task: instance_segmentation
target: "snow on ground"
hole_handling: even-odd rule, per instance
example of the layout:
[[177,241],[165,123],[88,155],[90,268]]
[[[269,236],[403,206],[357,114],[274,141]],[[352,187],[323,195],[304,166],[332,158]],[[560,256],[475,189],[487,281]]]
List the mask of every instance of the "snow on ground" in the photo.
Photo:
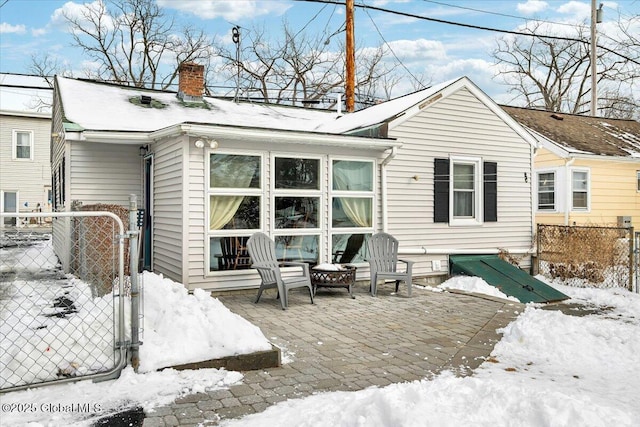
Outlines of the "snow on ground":
[[[446,371],[433,379],[369,388],[361,391],[325,393],[279,403],[260,413],[224,422],[225,426],[425,426],[494,425],[515,426],[637,426],[640,420],[640,406],[637,401],[640,379],[636,369],[640,362],[640,295],[617,289],[574,288],[550,283],[571,298],[570,303],[594,309],[598,313],[582,316],[569,316],[558,311],[544,310],[542,305],[530,304],[516,320],[502,330],[503,336],[490,357],[469,377],[459,378]],[[83,403],[99,404],[101,414],[142,405],[146,412],[170,403],[179,396],[228,386],[242,380],[242,374],[220,370],[177,371],[170,368],[157,373],[153,368],[168,363],[186,363],[188,355],[203,351],[241,351],[262,347],[266,340],[257,328],[231,313],[217,300],[200,291],[190,296],[182,285],[153,274],[144,273],[145,327],[141,359],[147,359],[146,372],[137,374],[127,367],[119,379],[98,383],[87,381],[2,394],[2,426],[89,426],[92,420],[86,419],[86,412],[64,410]],[[457,289],[495,295],[495,289],[477,278],[455,277],[436,290]],[[239,345],[234,350],[231,343],[216,342],[210,333],[212,329]],[[24,411],[7,410],[21,406]]]

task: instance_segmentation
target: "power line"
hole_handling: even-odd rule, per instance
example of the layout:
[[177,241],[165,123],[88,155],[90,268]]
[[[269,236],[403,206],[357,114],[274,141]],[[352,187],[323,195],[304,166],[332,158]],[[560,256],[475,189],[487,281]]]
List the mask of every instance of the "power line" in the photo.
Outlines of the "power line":
[[385,44],[394,57],[398,62],[405,70],[416,82],[422,86],[422,82],[418,79],[398,57],[395,53],[390,44],[386,40],[379,29],[377,25],[367,10],[365,8],[365,12],[371,21],[374,27]]
[[[428,21],[474,29],[522,36],[531,37],[535,37],[543,39],[570,41],[588,44],[591,43],[587,40],[560,36],[546,35],[542,35],[531,33],[527,33],[516,31],[499,29],[488,27],[462,23],[434,18],[427,17],[420,15],[399,11],[373,6],[361,4],[357,4],[354,6],[363,9],[368,9],[386,13]],[[597,47],[608,52],[616,55],[630,62],[640,65],[639,61],[628,57],[616,51],[603,46],[598,45]],[[296,0],[296,1],[316,3],[324,3],[344,5],[345,4],[335,0]]]
[[[422,0],[422,1],[449,7],[478,12],[493,15],[506,17],[513,18],[527,21],[531,19],[525,17],[501,13],[478,9],[462,6],[450,4],[433,0]],[[537,19],[533,19],[534,21],[548,23],[558,25],[574,26],[573,24],[557,22]]]

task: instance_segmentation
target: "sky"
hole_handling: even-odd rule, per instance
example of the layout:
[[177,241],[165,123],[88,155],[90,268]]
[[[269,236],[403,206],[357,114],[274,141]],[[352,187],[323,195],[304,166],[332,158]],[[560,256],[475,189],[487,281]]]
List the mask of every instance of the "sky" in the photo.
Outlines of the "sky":
[[[503,335],[488,359],[468,377],[457,377],[449,370],[433,378],[369,388],[353,392],[328,392],[280,402],[259,413],[221,422],[221,426],[240,427],[273,425],[303,427],[370,427],[461,426],[599,426],[636,427],[640,418],[640,407],[637,403],[640,376],[635,375],[640,359],[640,295],[624,290],[568,287],[559,282],[548,283],[572,298],[567,303],[587,306],[594,314],[579,317],[529,304],[512,323],[497,331]],[[140,347],[141,359],[148,359],[137,374],[128,366],[118,379],[95,383],[88,381],[32,389],[2,394],[2,425],[17,427],[89,427],[96,418],[87,418],[87,411],[54,411],[46,409],[87,404],[97,405],[94,416],[109,410],[140,406],[148,413],[173,402],[177,397],[225,388],[243,381],[242,373],[217,369],[155,371],[160,367],[190,362],[205,349],[218,355],[250,352],[265,346],[267,339],[257,327],[229,311],[219,300],[200,290],[190,295],[183,285],[149,272],[144,272],[144,344]],[[51,268],[51,240],[15,256],[14,271]],[[453,289],[507,298],[478,277],[454,277],[429,291],[442,292]],[[29,294],[38,311],[45,305],[38,281],[26,280],[9,285],[34,289]],[[88,285],[72,280],[70,296],[76,299],[88,294]],[[236,335],[213,336],[210,332],[221,328],[203,328],[204,321],[224,325],[226,330],[235,331]],[[69,335],[78,340],[78,328],[69,321],[53,316],[51,321],[69,325]],[[23,365],[44,364],[35,351],[28,358],[22,357]],[[14,309],[2,311],[4,317],[2,327],[13,320]],[[11,301],[29,313],[29,299]],[[90,324],[88,328],[94,336],[101,332],[104,324]],[[7,360],[3,360],[2,379],[11,378]],[[73,318],[83,316],[90,305],[87,300]],[[295,361],[295,354],[284,352],[283,363]],[[3,409],[27,405],[30,410],[14,411]],[[92,299],[95,305],[104,304],[101,297]],[[167,342],[180,343],[168,347]]]
[[[497,71],[490,54],[502,33],[461,27],[368,9],[355,8],[355,37],[358,48],[386,46],[394,53],[387,59],[402,68],[403,78],[394,90],[393,97],[417,90],[415,80],[424,77],[430,85],[465,75],[499,103],[516,105],[506,86],[493,77]],[[284,19],[297,31],[326,35],[333,45],[337,38],[343,38],[344,6],[314,2],[282,0],[156,0],[164,12],[180,23],[187,23],[205,30],[208,35],[232,45],[231,28],[239,25],[242,38],[261,26],[270,35],[280,34]],[[80,14],[85,2],[48,0],[0,0],[0,73],[29,73],[30,56],[48,54],[67,64],[76,77],[82,77],[82,69],[87,66],[87,60],[77,48],[71,48],[72,39],[61,13]],[[534,19],[542,20],[558,34],[565,34],[576,24],[589,24],[591,0],[476,0],[406,1],[357,0],[356,3],[454,22],[506,30],[518,30]],[[619,18],[625,19],[640,15],[640,0],[603,1],[604,19],[597,29],[604,35],[616,36],[613,23]]]

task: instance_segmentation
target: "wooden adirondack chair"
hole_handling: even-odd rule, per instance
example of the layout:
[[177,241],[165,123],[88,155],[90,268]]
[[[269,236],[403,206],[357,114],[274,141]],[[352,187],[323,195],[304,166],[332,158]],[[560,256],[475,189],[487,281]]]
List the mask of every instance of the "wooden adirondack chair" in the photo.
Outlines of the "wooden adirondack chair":
[[[398,240],[388,233],[376,233],[367,242],[368,246],[369,256],[368,261],[370,266],[371,282],[370,290],[372,296],[376,296],[378,280],[383,280],[390,279],[396,281],[395,291],[398,292],[399,285],[400,281],[404,281],[408,287],[408,296],[411,297],[412,285],[412,269],[413,261],[398,259]],[[398,262],[406,264],[405,272],[398,271]]]
[[[252,268],[257,269],[262,281],[258,293],[257,298],[255,302],[258,303],[264,289],[277,288],[278,294],[283,310],[286,310],[288,306],[288,291],[293,288],[308,287],[312,305],[314,302],[308,264],[300,262],[278,262],[275,251],[275,242],[264,233],[256,233],[251,236],[247,243],[247,248],[252,261]],[[283,266],[296,266],[301,268],[301,274],[295,276],[283,278],[280,269],[281,264]]]

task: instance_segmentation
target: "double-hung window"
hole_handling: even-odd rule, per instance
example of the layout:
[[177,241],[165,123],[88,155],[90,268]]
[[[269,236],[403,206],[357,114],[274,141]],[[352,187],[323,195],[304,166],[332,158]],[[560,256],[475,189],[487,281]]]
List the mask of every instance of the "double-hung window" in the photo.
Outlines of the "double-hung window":
[[332,261],[338,263],[351,263],[364,262],[365,256],[366,241],[373,232],[374,221],[373,216],[374,202],[375,198],[374,179],[375,162],[371,161],[344,159],[331,159],[331,190],[330,194],[331,202],[331,247]]
[[262,156],[253,154],[228,154],[215,152],[209,155],[209,186],[208,191],[209,215],[208,221],[210,253],[209,271],[246,269],[250,267],[250,259],[246,250],[246,242],[251,235],[262,228],[261,220],[263,207]]
[[275,155],[272,161],[272,174],[273,197],[272,210],[273,231],[277,258],[287,261],[300,261],[315,264],[319,262],[320,235],[322,206],[321,187],[321,158],[284,156]]
[[537,190],[538,200],[538,210],[543,211],[556,211],[555,200],[555,172],[543,172],[537,174],[537,180],[538,186]]
[[33,160],[33,132],[29,131],[13,130],[12,139],[12,160]]
[[640,192],[640,171],[637,171],[637,191]]
[[588,210],[589,206],[589,172],[586,170],[572,170],[572,209],[583,211]]
[[454,157],[447,159],[435,159],[434,170],[434,222],[444,222],[453,225],[478,225],[484,222],[497,221],[497,164],[493,162],[483,162],[481,158],[465,157]]

